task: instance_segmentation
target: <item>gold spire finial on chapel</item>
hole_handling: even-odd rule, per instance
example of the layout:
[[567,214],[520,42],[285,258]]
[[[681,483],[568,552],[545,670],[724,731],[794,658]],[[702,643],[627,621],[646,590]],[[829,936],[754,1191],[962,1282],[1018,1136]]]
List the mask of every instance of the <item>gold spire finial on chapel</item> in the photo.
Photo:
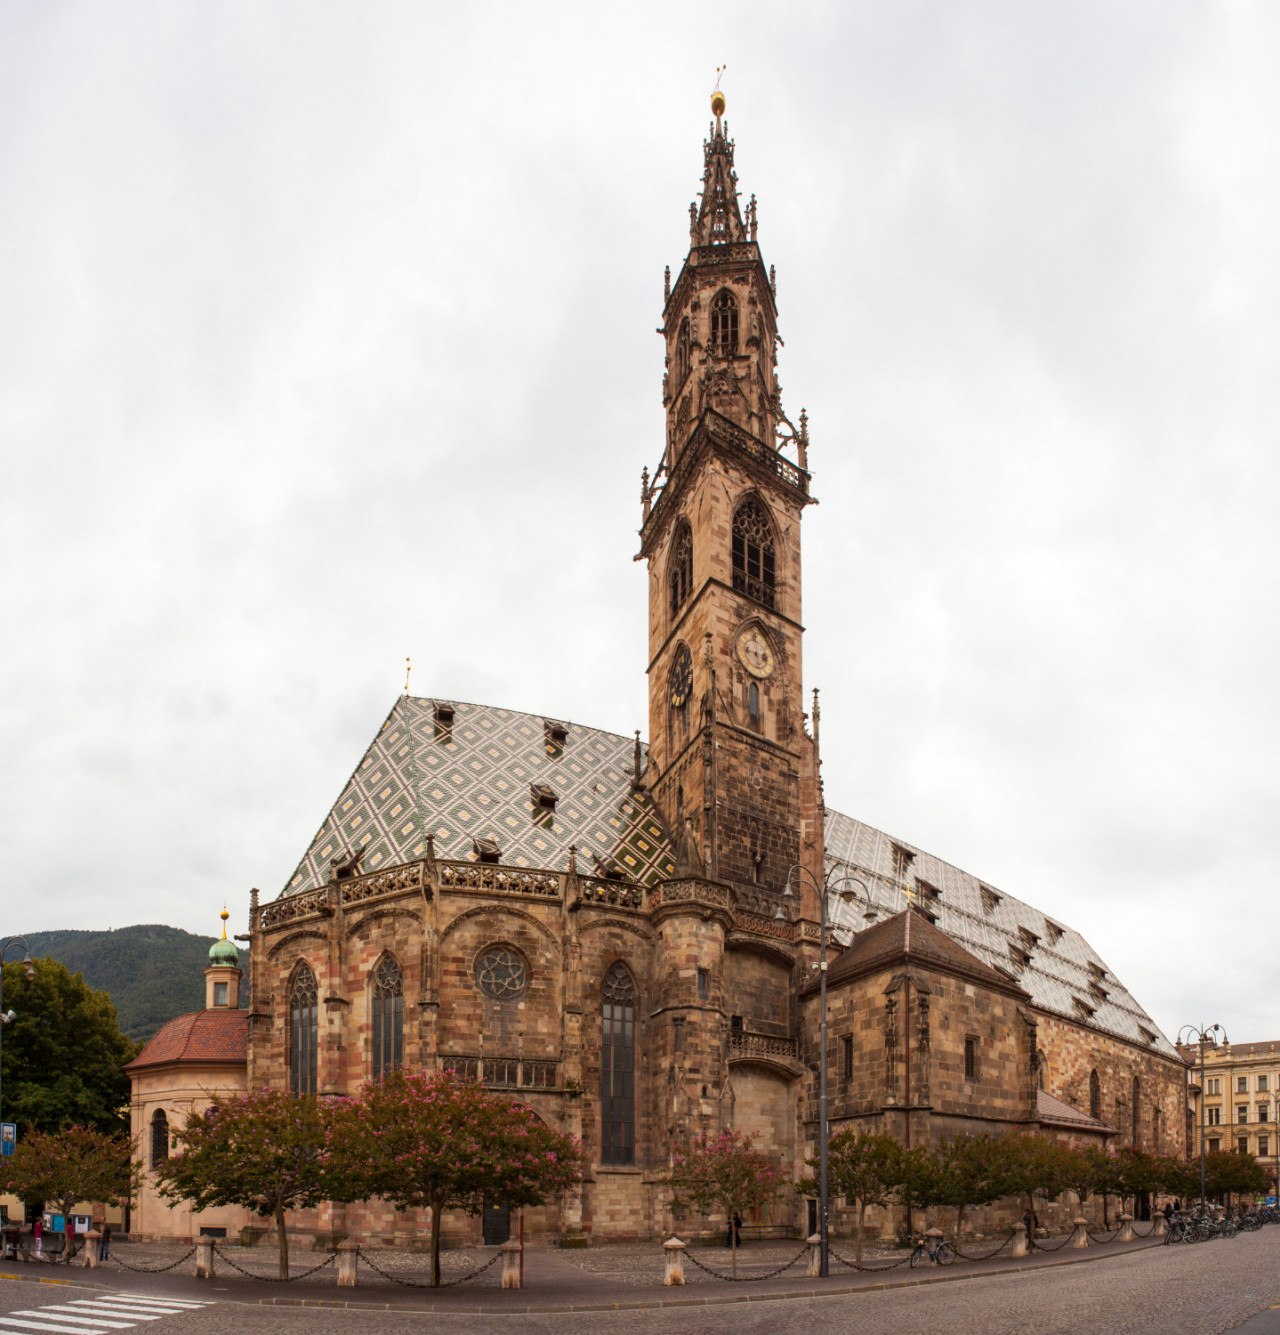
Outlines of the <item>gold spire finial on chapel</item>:
[[404,694],[408,696],[409,688],[409,681],[411,670],[411,663],[410,659],[407,655],[405,660],[406,666],[406,674],[405,679]]
[[720,83],[724,72],[727,68],[727,64],[716,67],[717,80],[711,98],[711,110],[718,120],[723,116],[726,106],[725,96],[720,89]]
[[222,939],[227,940],[227,931],[226,924],[229,918],[229,914],[224,903],[224,907],[220,915],[223,924],[222,931]]

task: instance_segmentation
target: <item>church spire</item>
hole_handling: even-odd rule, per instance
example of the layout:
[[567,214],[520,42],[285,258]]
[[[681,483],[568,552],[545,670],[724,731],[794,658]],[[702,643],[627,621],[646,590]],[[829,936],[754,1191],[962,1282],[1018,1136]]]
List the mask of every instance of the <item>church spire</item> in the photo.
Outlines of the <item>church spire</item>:
[[[724,95],[718,88],[712,95],[713,120],[708,140],[704,141],[704,170],[700,204],[691,204],[691,246],[708,245],[747,240],[748,235],[738,203],[737,177],[734,168],[734,142],[728,135],[728,128],[723,119],[726,103]],[[754,202],[751,208],[751,231],[755,231]]]

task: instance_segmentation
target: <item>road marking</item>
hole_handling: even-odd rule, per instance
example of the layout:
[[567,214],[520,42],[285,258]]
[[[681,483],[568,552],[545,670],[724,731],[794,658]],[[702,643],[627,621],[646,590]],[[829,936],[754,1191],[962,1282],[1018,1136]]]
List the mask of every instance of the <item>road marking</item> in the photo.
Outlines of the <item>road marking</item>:
[[[14,1328],[44,1332],[62,1333],[60,1335],[89,1335],[89,1330],[80,1325],[74,1326],[45,1321],[20,1320],[9,1316],[0,1317],[0,1332]],[[98,1335],[109,1335],[108,1331],[100,1330]]]
[[167,1315],[172,1315],[172,1311],[157,1311],[153,1312],[137,1311],[122,1304],[110,1304],[85,1301],[83,1304],[77,1303],[76,1308],[88,1315],[108,1318],[129,1317],[133,1322],[158,1320]]
[[210,1304],[200,1300],[183,1300],[163,1298],[156,1298],[149,1295],[125,1291],[112,1291],[113,1295],[117,1297],[162,1305],[191,1309],[198,1309]]
[[97,1315],[78,1315],[80,1309],[67,1305],[51,1305],[38,1309],[18,1310],[9,1315],[20,1317],[42,1317],[49,1313],[55,1313],[55,1319],[68,1320],[100,1327],[126,1329],[132,1326],[133,1322],[111,1321]]

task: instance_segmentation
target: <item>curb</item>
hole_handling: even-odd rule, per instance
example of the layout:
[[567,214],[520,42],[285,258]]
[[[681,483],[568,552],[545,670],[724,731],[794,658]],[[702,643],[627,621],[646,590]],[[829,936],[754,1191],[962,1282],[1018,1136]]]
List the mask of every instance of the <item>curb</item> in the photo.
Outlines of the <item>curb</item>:
[[757,1294],[726,1294],[722,1297],[677,1298],[614,1302],[548,1305],[536,1304],[491,1306],[481,1305],[462,1307],[443,1304],[423,1304],[415,1305],[339,1300],[274,1297],[260,1299],[256,1305],[465,1315],[471,1313],[484,1315],[629,1311],[667,1308],[700,1307],[840,1297],[861,1293],[919,1287],[941,1283],[962,1282],[1024,1273],[1133,1255],[1164,1244],[1149,1243],[1123,1252],[1102,1253],[1018,1266],[1008,1265],[988,1270],[870,1283]]

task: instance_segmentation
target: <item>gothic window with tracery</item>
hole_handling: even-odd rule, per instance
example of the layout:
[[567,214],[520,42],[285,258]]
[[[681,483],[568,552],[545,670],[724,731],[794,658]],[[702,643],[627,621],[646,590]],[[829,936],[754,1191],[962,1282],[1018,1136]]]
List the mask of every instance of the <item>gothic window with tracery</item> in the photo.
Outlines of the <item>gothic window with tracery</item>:
[[1090,1108],[1090,1116],[1099,1121],[1101,1117],[1101,1089],[1099,1076],[1096,1069],[1091,1072],[1089,1086]]
[[714,355],[729,356],[736,354],[738,346],[738,306],[736,300],[727,289],[722,289],[712,301],[710,315],[710,350]]
[[290,993],[290,1075],[292,1092],[296,1094],[315,1094],[317,1089],[318,1016],[318,990],[315,975],[304,961],[296,971]]
[[371,1072],[374,1079],[378,1079],[388,1072],[401,1066],[403,1059],[403,1015],[404,1009],[402,973],[397,963],[391,957],[384,957],[376,967],[372,980],[372,1039]]
[[671,617],[675,617],[689,596],[692,579],[692,542],[691,529],[687,523],[682,523],[677,532],[671,555],[668,576],[669,582]]
[[634,980],[625,965],[616,961],[606,973],[602,990],[602,1043],[601,1060],[602,1136],[601,1161],[605,1164],[634,1164],[635,1044],[635,1023],[637,996]]
[[775,552],[772,526],[764,507],[756,497],[750,497],[735,513],[732,529],[733,588],[772,609],[775,605]]
[[168,1159],[170,1151],[169,1130],[167,1116],[163,1109],[157,1109],[151,1120],[151,1164],[153,1168],[162,1166]]
[[523,958],[513,950],[503,945],[486,950],[477,963],[477,978],[481,990],[497,1000],[514,1000],[524,993],[528,984],[528,972]]
[[689,704],[692,692],[693,676],[692,654],[688,646],[682,644],[678,648],[673,661],[669,682],[669,726],[671,750],[673,754],[683,745],[688,736]]

